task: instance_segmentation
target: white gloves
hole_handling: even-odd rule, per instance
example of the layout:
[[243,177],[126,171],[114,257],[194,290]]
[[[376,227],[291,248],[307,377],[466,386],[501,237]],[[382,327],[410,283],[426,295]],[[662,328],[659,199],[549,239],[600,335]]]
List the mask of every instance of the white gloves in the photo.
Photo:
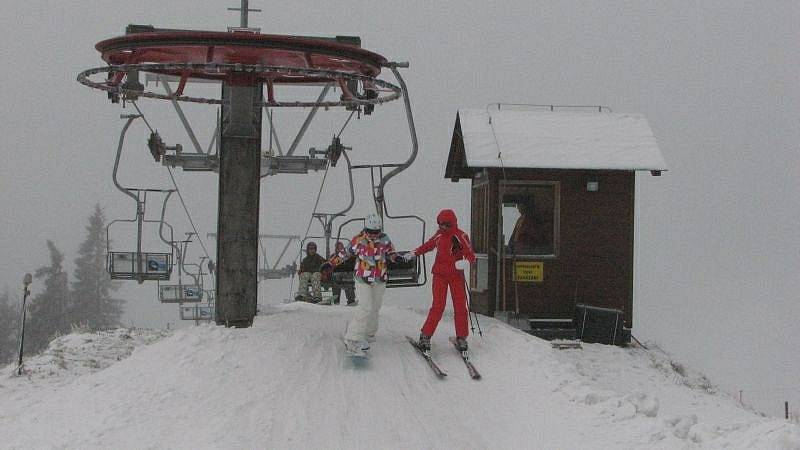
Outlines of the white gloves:
[[404,254],[400,257],[406,262],[409,262],[415,259],[416,257],[414,253],[412,252],[408,252]]
[[469,269],[470,265],[469,261],[465,259],[463,259],[456,261],[455,264],[456,269],[460,270],[464,270]]

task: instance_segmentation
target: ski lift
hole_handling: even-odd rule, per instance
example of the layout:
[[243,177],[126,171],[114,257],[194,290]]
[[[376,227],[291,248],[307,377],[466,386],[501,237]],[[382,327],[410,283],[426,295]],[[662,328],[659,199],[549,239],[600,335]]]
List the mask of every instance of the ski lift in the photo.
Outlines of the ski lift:
[[[145,209],[148,193],[166,194],[164,204],[174,190],[164,190],[122,187],[116,178],[125,135],[132,122],[142,115],[124,115],[120,117],[127,119],[120,136],[112,177],[115,185],[120,191],[129,196],[136,202],[136,217],[132,219],[120,219],[110,222],[106,228],[107,236],[107,270],[110,275],[111,279],[124,280],[136,280],[140,283],[150,280],[168,280],[172,274],[173,256],[172,247],[169,252],[158,252],[144,251],[142,239],[143,226],[148,223],[159,223],[161,227],[164,223],[163,210],[160,220],[148,220],[145,216]],[[136,250],[124,252],[112,251],[110,235],[112,226],[123,222],[136,224],[137,228]]]
[[[192,242],[192,237],[195,233],[189,232],[186,239],[178,243],[168,242],[162,237],[163,240],[174,248],[176,253],[176,258],[178,262],[178,284],[174,285],[163,285],[159,283],[158,289],[159,295],[159,301],[162,303],[196,303],[201,301],[204,293],[203,286],[203,281],[202,264],[189,264],[185,263],[187,256],[188,245]],[[185,274],[194,281],[191,283],[183,283],[182,274]],[[191,273],[185,268],[188,266],[194,266],[197,270],[196,274]]]
[[[107,91],[112,101],[132,102],[140,98],[165,99],[176,105],[179,101],[222,105],[232,113],[224,117],[228,136],[237,143],[244,137],[239,131],[251,128],[254,107],[262,106],[267,108],[290,107],[313,108],[289,151],[261,160],[262,177],[266,166],[268,173],[301,173],[326,167],[328,162],[318,158],[294,157],[292,152],[317,108],[341,107],[368,116],[376,105],[403,97],[413,134],[407,88],[396,70],[409,64],[388,61],[384,57],[361,48],[359,37],[314,38],[299,36],[266,35],[246,27],[246,1],[242,0],[243,28],[224,32],[164,29],[147,26],[129,25],[125,36],[104,40],[96,45],[106,65],[81,72],[77,81],[90,87]],[[257,225],[258,213],[250,217],[234,218],[222,207],[218,213],[220,229],[225,231],[218,246],[218,262],[231,268],[220,268],[222,278],[218,279],[220,324],[249,326],[252,322],[257,290],[253,289],[256,273],[247,267],[259,250],[252,245],[240,245],[235,242],[246,237],[251,243],[254,232],[242,237],[229,230],[238,230],[239,224]],[[234,152],[218,152],[219,157],[202,152],[195,141],[196,154],[186,153],[176,147],[173,155],[152,135],[152,155],[166,165],[191,170],[213,170],[220,165],[244,170],[252,166],[249,161],[237,161],[226,156]],[[222,83],[222,98],[187,95],[186,84],[199,79]],[[178,80],[175,92],[156,93],[138,81],[141,73]],[[315,100],[286,95],[275,90],[279,86],[317,86],[324,85],[323,93]],[[236,171],[220,171],[220,189],[229,198],[239,193],[222,189],[238,177]],[[385,67],[391,69],[401,86],[377,78]],[[335,100],[325,99],[326,90],[336,86],[341,89],[341,97]],[[255,186],[252,172],[242,177]],[[253,103],[255,97],[263,86],[263,97]],[[258,196],[251,186],[245,194]],[[257,149],[254,142],[246,144],[249,150]],[[92,80],[97,76],[107,75],[104,80]],[[226,201],[221,198],[220,205],[232,205]],[[294,93],[297,89],[287,89],[287,94]],[[241,93],[254,97],[245,100]]]
[[[399,82],[404,103],[412,147],[411,154],[405,162],[397,164],[361,165],[355,166],[351,165],[346,153],[347,147],[343,147],[339,140],[335,140],[329,152],[331,156],[338,158],[339,153],[344,155],[347,162],[350,182],[351,196],[353,191],[352,169],[370,168],[373,199],[375,203],[376,210],[381,218],[386,218],[394,220],[407,219],[413,219],[421,223],[421,236],[420,245],[425,239],[425,222],[421,217],[414,215],[403,215],[393,216],[389,214],[384,192],[385,185],[390,179],[409,167],[416,158],[419,146],[406,85],[398,71],[398,67],[407,67],[407,63],[401,64],[397,63],[388,65]],[[411,261],[388,261],[387,265],[388,277],[387,288],[410,287],[416,287],[424,285],[427,281],[427,272],[425,254],[420,258],[415,258]],[[342,227],[353,220],[364,220],[362,219],[352,219],[340,225],[338,239],[340,235]],[[366,96],[372,96],[369,86],[364,85]],[[388,173],[384,174],[384,168],[392,168]],[[376,171],[378,180],[376,183]]]
[[[373,199],[377,210],[382,217],[392,220],[399,220],[410,219],[420,223],[420,245],[425,242],[426,224],[425,220],[416,215],[400,215],[394,216],[389,213],[388,206],[383,191],[386,180],[406,167],[409,163],[401,164],[360,165],[351,167],[354,169],[369,169],[372,187]],[[393,261],[387,261],[387,269],[388,275],[387,288],[408,287],[418,287],[427,283],[427,267],[425,254],[410,261],[401,260]],[[389,174],[384,175],[384,169],[393,168]],[[412,124],[412,136],[416,146],[416,139]],[[406,252],[397,252],[401,255]]]
[[[324,154],[332,164],[344,155],[347,167],[351,200],[347,207],[337,213],[323,213],[313,212],[311,216],[320,222],[324,231],[324,236],[306,236],[301,243],[301,255],[304,248],[304,242],[311,238],[325,239],[326,257],[330,254],[330,243],[332,239],[332,229],[334,220],[345,215],[353,206],[355,199],[354,194],[353,169],[370,169],[373,199],[377,210],[381,216],[393,220],[412,219],[418,221],[421,226],[420,244],[424,242],[426,226],[424,219],[415,215],[402,215],[394,216],[390,214],[382,191],[387,180],[409,166],[415,158],[418,146],[409,104],[407,101],[406,106],[413,146],[412,154],[409,160],[400,164],[360,165],[353,166],[346,151],[353,148],[344,146],[338,136],[334,137],[333,141],[325,152],[316,151]],[[424,285],[427,281],[427,275],[425,254],[411,261],[387,261],[387,270],[388,274],[387,287],[391,288],[404,287],[416,287]],[[333,268],[329,277],[323,282],[323,286],[336,287],[352,286],[354,282],[354,261],[349,261]],[[344,241],[346,246],[350,242],[341,235],[343,227],[353,222],[359,221],[363,222],[365,218],[352,218],[339,225],[335,241]],[[384,176],[384,168],[392,168],[391,172]],[[316,150],[312,149],[310,153],[313,157]],[[397,252],[401,255],[406,252]]]

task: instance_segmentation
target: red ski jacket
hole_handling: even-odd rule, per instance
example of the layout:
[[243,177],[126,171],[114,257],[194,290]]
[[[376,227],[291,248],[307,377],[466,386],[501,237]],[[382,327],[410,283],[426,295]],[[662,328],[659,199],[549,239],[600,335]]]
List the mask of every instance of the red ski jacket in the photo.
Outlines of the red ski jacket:
[[450,275],[454,275],[460,272],[455,266],[455,262],[462,259],[466,259],[471,263],[475,263],[475,256],[470,244],[470,240],[467,234],[458,228],[456,215],[451,209],[444,209],[437,215],[437,224],[448,224],[449,226],[445,228],[441,227],[429,240],[414,250],[414,254],[418,256],[428,252],[436,248],[437,252],[435,260],[432,269],[432,274]]

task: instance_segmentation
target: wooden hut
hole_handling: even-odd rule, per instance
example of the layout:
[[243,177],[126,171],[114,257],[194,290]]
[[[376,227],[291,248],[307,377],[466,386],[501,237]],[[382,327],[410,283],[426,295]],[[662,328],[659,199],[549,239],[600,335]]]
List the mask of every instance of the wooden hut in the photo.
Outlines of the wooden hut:
[[[634,211],[635,173],[642,170],[658,176],[667,168],[649,125],[643,115],[611,113],[599,107],[589,111],[551,107],[544,110],[520,110],[493,106],[485,109],[465,109],[457,112],[445,174],[452,181],[471,179],[471,236],[478,259],[471,271],[470,291],[473,310],[488,315],[517,319],[516,324],[524,328],[531,324],[534,330],[571,329],[574,335],[576,305],[618,312],[628,330],[632,327],[634,261]],[[543,337],[571,337],[553,333]]]

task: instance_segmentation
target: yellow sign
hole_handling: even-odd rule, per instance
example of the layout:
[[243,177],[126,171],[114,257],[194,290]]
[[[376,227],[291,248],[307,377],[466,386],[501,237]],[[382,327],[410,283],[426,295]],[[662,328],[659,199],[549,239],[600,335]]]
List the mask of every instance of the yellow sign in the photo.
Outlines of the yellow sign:
[[543,262],[523,261],[517,261],[515,264],[514,276],[515,274],[514,280],[518,282],[543,282]]

